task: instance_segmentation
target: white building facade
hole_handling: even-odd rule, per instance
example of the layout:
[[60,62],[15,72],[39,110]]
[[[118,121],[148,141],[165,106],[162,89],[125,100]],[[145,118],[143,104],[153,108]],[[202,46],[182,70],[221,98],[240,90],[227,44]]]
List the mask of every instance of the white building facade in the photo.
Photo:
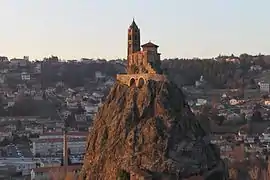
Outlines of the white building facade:
[[[35,140],[32,145],[32,151],[35,156],[58,156],[62,154],[63,148],[63,136],[61,132],[57,133],[46,133],[40,136],[39,139]],[[69,133],[68,134],[68,148],[70,149],[70,153],[73,155],[80,155],[85,153],[85,149],[87,133],[81,132],[71,132]]]
[[24,81],[30,80],[31,78],[30,74],[26,73],[27,72],[22,72],[21,75],[21,79]]
[[26,158],[22,159],[16,158],[7,158],[3,159],[0,159],[1,164],[4,164],[10,166],[14,166],[16,168],[16,172],[21,172],[23,176],[24,175],[29,175],[32,169],[36,168],[36,161],[35,161],[32,159]]
[[260,89],[261,92],[265,92],[269,93],[269,88],[270,90],[269,86],[270,88],[269,83],[259,83]]

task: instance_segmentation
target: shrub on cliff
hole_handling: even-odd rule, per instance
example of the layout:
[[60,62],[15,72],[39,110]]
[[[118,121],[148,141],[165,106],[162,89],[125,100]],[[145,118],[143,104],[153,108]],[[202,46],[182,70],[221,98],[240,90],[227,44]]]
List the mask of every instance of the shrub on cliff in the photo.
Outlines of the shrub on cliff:
[[117,180],[130,180],[130,174],[124,170],[120,169],[122,170],[119,170],[117,177]]

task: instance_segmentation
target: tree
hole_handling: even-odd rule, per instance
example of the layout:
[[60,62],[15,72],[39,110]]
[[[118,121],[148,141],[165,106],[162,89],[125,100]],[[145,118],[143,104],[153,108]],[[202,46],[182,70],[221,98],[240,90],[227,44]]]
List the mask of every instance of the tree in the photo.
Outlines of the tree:
[[65,121],[67,127],[71,127],[76,126],[76,123],[75,114],[73,111],[72,113],[68,115],[67,119]]
[[0,97],[0,116],[5,116],[7,114],[5,110],[4,111],[3,99],[4,98]]
[[5,146],[9,144],[10,142],[6,137],[0,142],[0,146]]
[[35,157],[41,157],[40,153],[36,153]]
[[222,114],[222,116],[218,116],[218,114],[215,119],[216,123],[220,126],[222,125],[225,120],[225,118]]
[[261,95],[261,98],[265,100],[269,98],[268,94],[265,94]]
[[42,95],[42,99],[45,100],[47,100],[47,97],[45,91],[44,91]]
[[251,121],[263,121],[263,119],[260,111],[256,110],[253,112],[252,118],[251,116]]
[[206,114],[200,113],[197,117],[201,125],[205,132],[210,133],[211,131],[211,126],[210,122],[211,123],[209,118],[207,117],[210,117]]
[[243,54],[242,54],[238,57],[242,60],[244,60],[248,59],[249,55],[245,53]]
[[33,115],[33,113],[37,112],[37,105],[34,100],[33,100],[29,97],[22,97],[19,101],[15,102],[15,104],[11,109],[10,113],[12,113],[9,115],[14,116],[29,116]]
[[121,169],[120,171],[119,169],[117,176],[117,180],[130,180],[130,173],[129,173],[126,171]]
[[243,113],[242,112],[241,117],[244,123],[247,123],[246,115],[247,114]]
[[82,114],[86,111],[85,110],[82,106],[81,103],[78,103],[77,107],[78,106],[76,113],[75,111],[75,114]]
[[36,133],[32,134],[32,132],[29,136],[29,138],[38,138],[39,136],[40,135]]
[[255,81],[254,78],[251,78],[249,81],[250,86],[252,89],[256,89],[258,86]]
[[16,123],[16,128],[19,130],[23,129],[22,128],[22,122],[19,120],[17,120]]

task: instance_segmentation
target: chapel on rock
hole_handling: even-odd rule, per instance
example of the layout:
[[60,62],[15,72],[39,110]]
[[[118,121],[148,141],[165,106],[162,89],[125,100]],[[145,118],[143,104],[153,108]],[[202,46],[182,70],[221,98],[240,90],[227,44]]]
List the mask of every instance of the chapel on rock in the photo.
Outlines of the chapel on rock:
[[166,81],[166,77],[162,73],[161,66],[160,54],[158,51],[158,46],[151,42],[146,43],[141,46],[140,39],[141,38],[140,34],[140,30],[133,18],[133,20],[131,24],[128,29],[128,36],[127,59],[127,74],[117,74],[117,80],[129,86],[134,86],[141,87],[145,84],[150,80],[159,81]]

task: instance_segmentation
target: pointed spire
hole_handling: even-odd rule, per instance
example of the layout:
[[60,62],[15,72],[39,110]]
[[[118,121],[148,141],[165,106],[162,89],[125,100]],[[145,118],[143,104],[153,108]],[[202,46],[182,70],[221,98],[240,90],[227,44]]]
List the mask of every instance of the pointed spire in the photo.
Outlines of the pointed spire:
[[133,20],[131,26],[130,24],[130,28],[138,28],[138,27],[135,22],[135,18],[133,16]]

